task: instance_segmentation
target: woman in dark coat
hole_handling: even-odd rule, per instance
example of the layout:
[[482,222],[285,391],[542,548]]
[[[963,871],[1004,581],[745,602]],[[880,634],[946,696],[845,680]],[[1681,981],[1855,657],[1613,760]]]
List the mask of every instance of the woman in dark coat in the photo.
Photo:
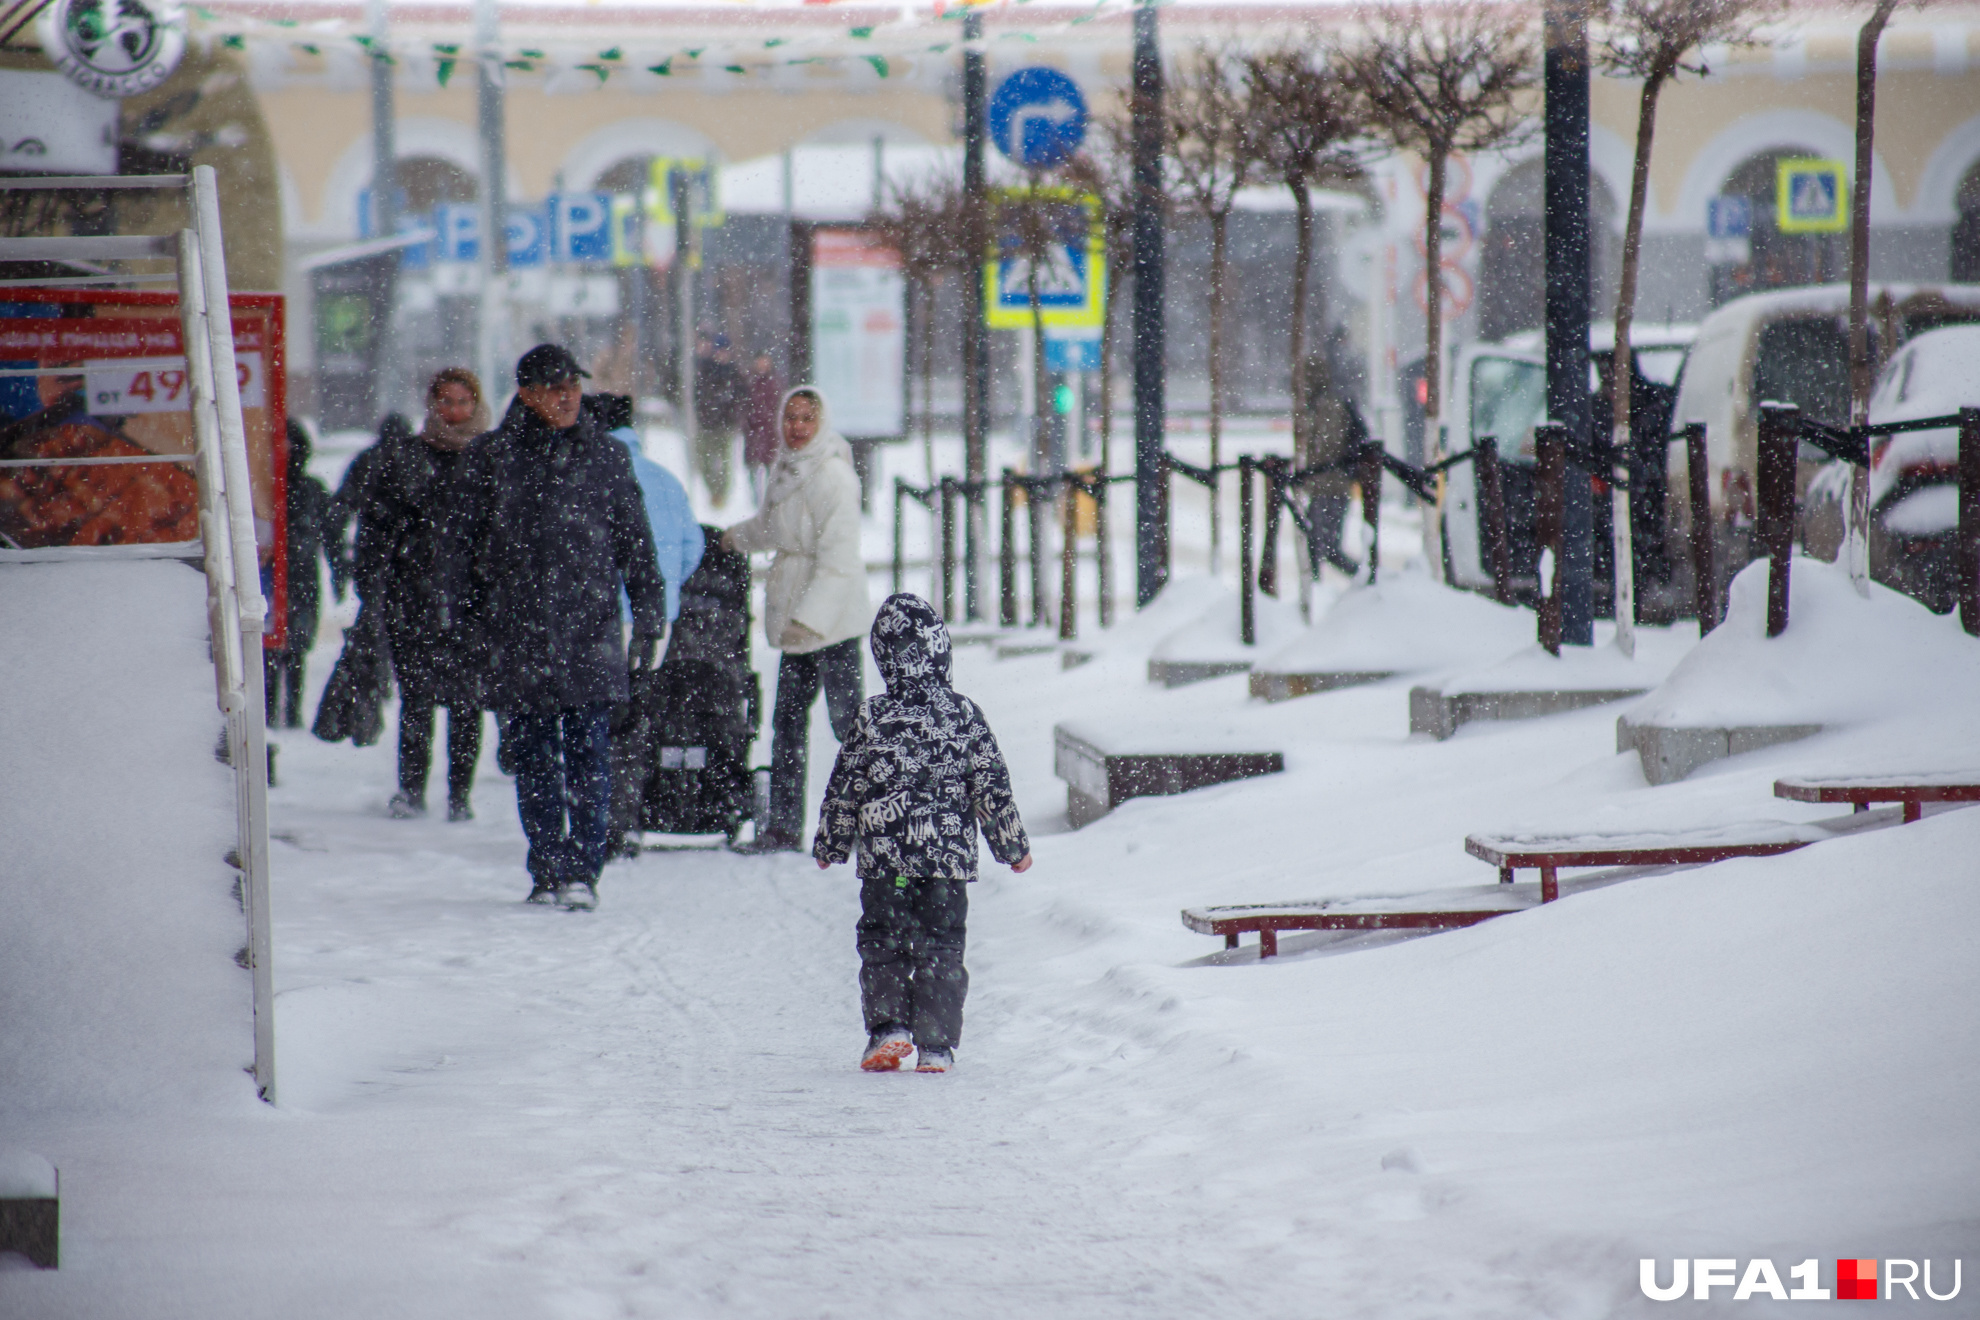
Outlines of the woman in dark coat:
[[314,642],[319,624],[321,587],[318,562],[326,553],[324,532],[331,496],[324,483],[307,472],[312,447],[307,432],[294,420],[287,421],[286,507],[287,615],[284,649],[266,653],[266,714],[271,727],[279,722],[289,728],[301,728],[306,657]]
[[488,427],[488,413],[477,377],[465,368],[449,368],[437,374],[428,388],[426,418],[420,433],[380,453],[360,516],[357,557],[360,593],[384,607],[383,623],[400,692],[399,791],[389,803],[392,816],[422,816],[431,761],[436,706],[448,708],[449,820],[472,819],[471,792],[479,757],[483,701],[473,666],[466,662],[460,636],[447,617],[440,573],[443,529],[458,493],[470,442]]

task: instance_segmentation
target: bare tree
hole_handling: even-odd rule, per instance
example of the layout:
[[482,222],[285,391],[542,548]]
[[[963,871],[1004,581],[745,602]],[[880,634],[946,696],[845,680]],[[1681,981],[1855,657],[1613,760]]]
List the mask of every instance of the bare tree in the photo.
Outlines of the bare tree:
[[[1365,39],[1342,54],[1342,75],[1367,106],[1371,130],[1390,148],[1419,155],[1427,165],[1424,241],[1426,278],[1425,435],[1432,452],[1441,444],[1443,326],[1442,237],[1446,163],[1453,154],[1481,152],[1513,146],[1531,136],[1537,124],[1530,110],[1541,64],[1530,8],[1481,0],[1414,4],[1364,11]],[[1425,518],[1425,543],[1432,574],[1440,572],[1439,520],[1432,510]]]
[[1313,248],[1313,213],[1311,187],[1321,181],[1353,177],[1360,173],[1359,160],[1348,144],[1362,135],[1363,116],[1359,99],[1335,69],[1313,55],[1308,45],[1291,44],[1247,59],[1245,74],[1251,107],[1262,146],[1264,169],[1292,192],[1296,216],[1296,244],[1293,274],[1290,373],[1296,463],[1309,462],[1309,415],[1306,374],[1306,330]]
[[[1181,207],[1205,219],[1210,228],[1209,438],[1212,470],[1221,463],[1223,356],[1222,335],[1228,273],[1228,223],[1238,193],[1252,181],[1262,160],[1263,146],[1238,60],[1227,52],[1199,48],[1183,59],[1165,93],[1165,148]],[[1210,568],[1214,574],[1220,567],[1219,509],[1214,487],[1210,507]]]
[[868,226],[880,234],[900,255],[913,302],[919,306],[922,436],[927,480],[932,486],[936,479],[933,439],[933,362],[936,344],[935,313],[938,286],[954,271],[969,279],[978,271],[978,254],[971,251],[967,243],[966,198],[959,179],[932,173],[904,186],[894,185],[888,208],[869,217]]
[[[1658,102],[1664,85],[1682,73],[1704,76],[1710,71],[1696,54],[1705,44],[1750,45],[1756,41],[1756,24],[1781,8],[1781,0],[1616,0],[1607,15],[1598,61],[1609,75],[1642,79],[1631,186],[1614,323],[1615,337],[1609,376],[1613,423],[1612,442],[1619,470],[1625,469],[1632,443],[1631,414],[1634,375],[1631,335],[1638,280],[1642,232]],[[1617,647],[1633,655],[1635,614],[1632,537],[1627,490],[1615,483],[1611,491],[1616,595]]]
[[[1900,0],[1876,0],[1871,15],[1860,30],[1858,40],[1854,169],[1852,184],[1850,292],[1850,344],[1851,426],[1867,426],[1869,398],[1875,375],[1867,328],[1869,244],[1872,193],[1877,42]],[[1845,555],[1847,569],[1857,592],[1867,597],[1869,589],[1868,539],[1869,481],[1867,467],[1851,471]]]

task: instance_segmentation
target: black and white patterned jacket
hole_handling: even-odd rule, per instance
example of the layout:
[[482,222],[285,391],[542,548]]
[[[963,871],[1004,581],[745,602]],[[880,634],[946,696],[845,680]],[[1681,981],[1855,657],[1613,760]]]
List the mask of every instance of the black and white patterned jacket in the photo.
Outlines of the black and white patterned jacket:
[[859,877],[977,878],[977,832],[979,822],[994,857],[1007,865],[1023,860],[1030,847],[1014,802],[1007,767],[980,709],[950,687],[951,640],[939,615],[922,598],[901,592],[883,603],[870,633],[871,649],[888,691],[865,701],[852,734],[840,749],[824,799],[812,855],[823,862],[844,862],[856,847]]

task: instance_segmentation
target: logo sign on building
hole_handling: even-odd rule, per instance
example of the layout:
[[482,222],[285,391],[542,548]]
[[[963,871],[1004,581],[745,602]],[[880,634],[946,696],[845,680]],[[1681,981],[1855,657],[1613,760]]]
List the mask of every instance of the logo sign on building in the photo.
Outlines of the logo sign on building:
[[474,204],[446,203],[436,207],[434,217],[436,261],[443,264],[469,264],[479,261],[480,255],[481,221],[480,208]]
[[824,230],[814,233],[811,294],[813,379],[832,402],[834,424],[849,437],[895,437],[904,434],[905,336],[904,298],[906,286],[899,254],[872,235],[858,230]]
[[[994,329],[1021,329],[1033,325],[1034,263],[1039,318],[1048,330],[1098,326],[1102,324],[1105,292],[1104,234],[1099,217],[1099,199],[1069,190],[1004,190],[993,195],[1000,255],[985,267],[985,324]],[[1055,240],[1040,252],[1027,252],[1024,231],[1042,224],[1051,231]]]
[[1051,169],[1070,160],[1083,141],[1088,110],[1076,82],[1052,67],[1032,66],[1015,71],[1000,83],[991,99],[988,114],[990,135],[1000,150],[1010,160],[1024,169]]
[[1826,233],[1844,231],[1849,225],[1847,167],[1842,161],[1791,157],[1777,162],[1777,227],[1781,233]]
[[40,15],[38,32],[42,48],[68,78],[99,96],[114,99],[138,95],[162,83],[178,66],[186,45],[187,20],[177,0],[52,0]]
[[612,259],[611,198],[605,193],[584,192],[552,194],[548,206],[551,223],[551,260],[562,264],[606,264]]

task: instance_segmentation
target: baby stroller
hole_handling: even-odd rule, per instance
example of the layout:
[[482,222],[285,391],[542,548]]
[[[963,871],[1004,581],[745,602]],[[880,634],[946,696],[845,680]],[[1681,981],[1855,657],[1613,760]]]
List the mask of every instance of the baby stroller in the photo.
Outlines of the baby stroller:
[[680,608],[660,667],[636,679],[633,699],[613,737],[614,786],[613,851],[623,856],[637,852],[627,838],[634,829],[670,834],[722,834],[732,842],[755,813],[754,777],[747,762],[760,717],[760,681],[749,664],[750,570],[747,555],[721,547],[721,529],[703,525],[706,548],[697,569],[681,587]]

